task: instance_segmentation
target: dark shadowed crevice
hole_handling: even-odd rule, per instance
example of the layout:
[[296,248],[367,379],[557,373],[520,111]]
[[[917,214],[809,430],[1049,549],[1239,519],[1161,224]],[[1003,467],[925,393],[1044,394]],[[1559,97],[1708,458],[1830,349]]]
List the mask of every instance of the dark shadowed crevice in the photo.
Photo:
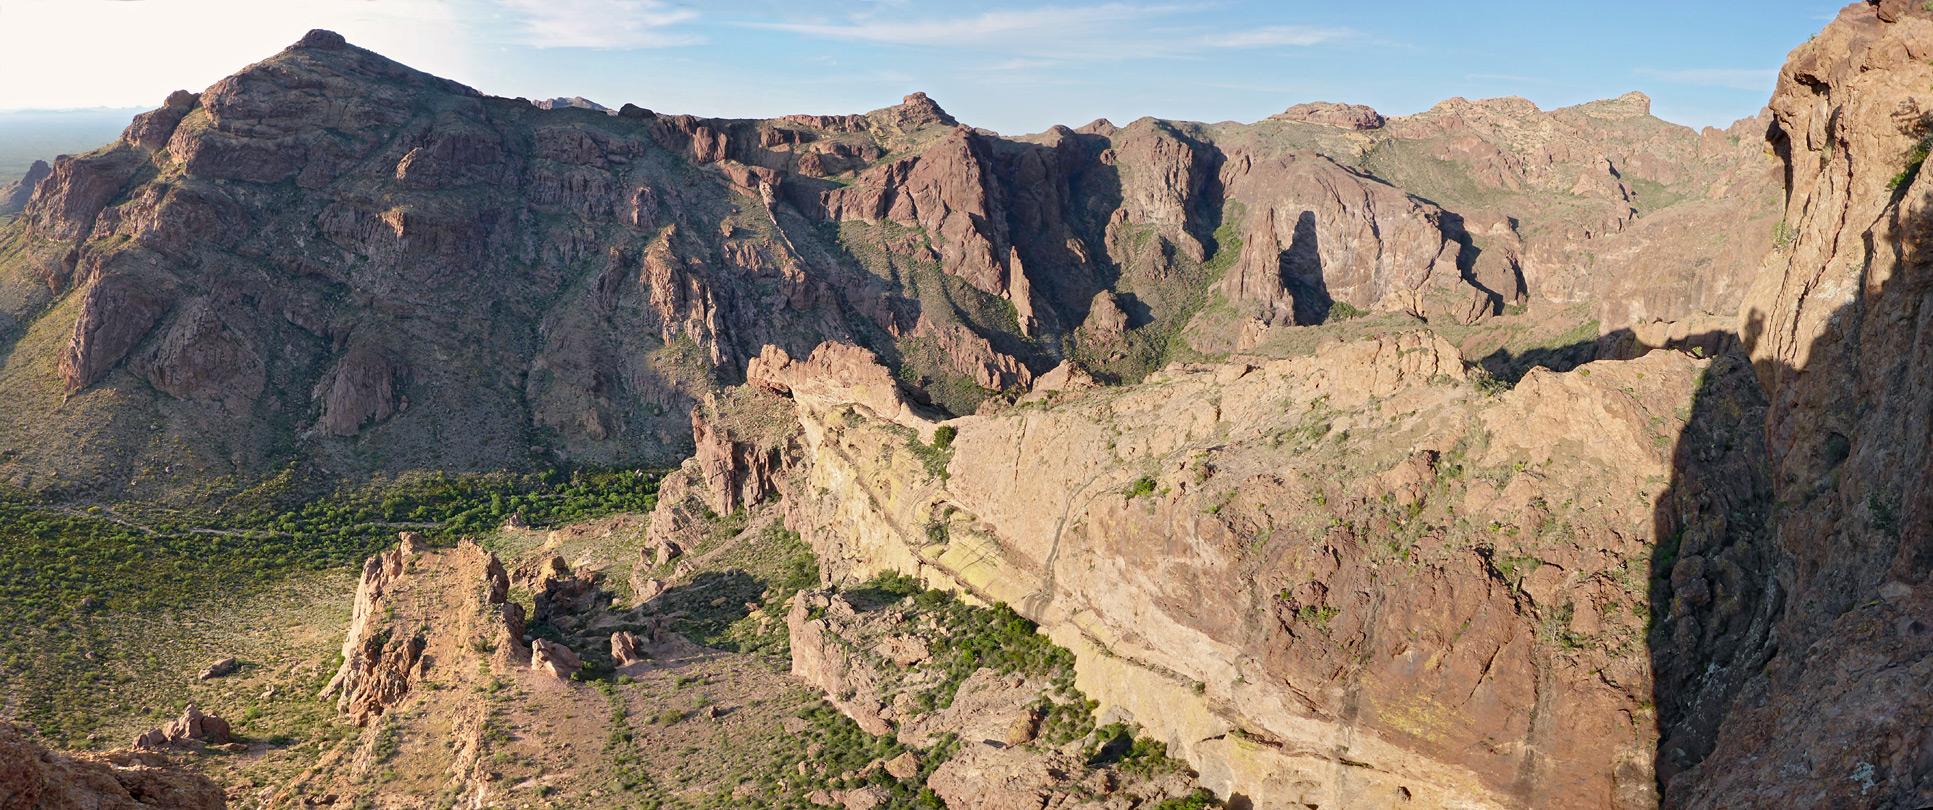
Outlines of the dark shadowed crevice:
[[1782,609],[1780,590],[1773,576],[1775,556],[1771,540],[1772,485],[1764,432],[1767,403],[1753,369],[1735,337],[1718,335],[1726,350],[1711,361],[1690,404],[1690,416],[1673,450],[1670,485],[1660,497],[1655,513],[1656,546],[1649,562],[1650,623],[1648,635],[1659,736],[1656,770],[1661,786],[1710,754],[1725,711],[1745,679],[1758,671],[1773,651],[1770,632]]

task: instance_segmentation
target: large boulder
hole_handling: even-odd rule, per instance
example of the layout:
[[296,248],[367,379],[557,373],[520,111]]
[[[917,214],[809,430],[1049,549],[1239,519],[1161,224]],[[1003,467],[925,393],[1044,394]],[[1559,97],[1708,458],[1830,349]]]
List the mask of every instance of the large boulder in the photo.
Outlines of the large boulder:
[[536,639],[531,643],[532,653],[531,663],[532,669],[546,673],[560,680],[569,680],[582,666],[581,657],[564,645],[544,639]]
[[232,742],[234,738],[230,724],[220,717],[202,712],[199,708],[189,705],[181,716],[159,728],[148,731],[136,738],[133,744],[133,748],[156,748],[200,743],[214,745]]

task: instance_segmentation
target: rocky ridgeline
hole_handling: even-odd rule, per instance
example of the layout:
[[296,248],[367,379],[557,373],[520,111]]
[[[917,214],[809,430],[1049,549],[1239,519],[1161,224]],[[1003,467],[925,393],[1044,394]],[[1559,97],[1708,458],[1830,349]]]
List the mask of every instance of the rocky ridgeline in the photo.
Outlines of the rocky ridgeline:
[[[407,696],[415,684],[424,680],[435,661],[461,660],[463,646],[473,642],[491,649],[500,666],[529,661],[534,652],[526,647],[524,608],[507,600],[510,578],[496,556],[468,540],[449,552],[431,552],[416,533],[405,532],[398,547],[369,558],[357,588],[352,617],[342,649],[342,664],[318,698],[337,698],[337,708],[355,726],[366,726]],[[538,611],[547,621],[553,601],[538,601]]]
[[[1064,362],[1106,381],[1138,379],[1183,344],[1213,355],[1252,346],[1273,330],[1323,321],[1336,309],[1402,312],[1448,324],[1487,322],[1520,305],[1593,308],[1604,330],[1733,310],[1775,219],[1775,186],[1754,121],[1702,134],[1652,118],[1641,96],[1546,112],[1520,100],[1451,101],[1420,115],[1387,120],[1367,108],[1314,105],[1247,126],[1143,120],[1009,138],[962,126],[924,94],[867,114],[722,120],[486,96],[316,32],[280,54],[136,118],[118,143],[55,162],[4,237],[0,330],[10,334],[0,394],[23,405],[0,414],[0,478],[32,490],[120,488],[149,463],[215,475],[275,468],[290,448],[332,470],[491,469],[557,460],[668,464],[690,452],[687,414],[771,347],[800,359],[827,341],[866,347],[926,405],[967,414],[991,393],[1014,397]],[[174,450],[150,459],[156,430]]]

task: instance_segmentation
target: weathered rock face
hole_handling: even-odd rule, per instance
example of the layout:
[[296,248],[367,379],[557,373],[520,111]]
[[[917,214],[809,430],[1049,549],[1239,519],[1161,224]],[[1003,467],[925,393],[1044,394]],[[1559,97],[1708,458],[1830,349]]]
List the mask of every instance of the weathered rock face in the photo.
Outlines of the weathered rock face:
[[[1778,576],[1764,585],[1783,601],[1783,614],[1738,695],[1726,707],[1709,755],[1665,784],[1673,806],[1708,808],[1761,806],[1768,802],[1856,808],[1917,807],[1933,803],[1933,748],[1921,719],[1933,714],[1924,679],[1933,671],[1933,499],[1933,428],[1926,416],[1933,389],[1929,368],[1929,246],[1933,246],[1933,182],[1918,166],[1927,139],[1926,88],[1933,79],[1933,16],[1917,3],[1851,4],[1813,40],[1791,52],[1772,102],[1772,143],[1785,165],[1787,234],[1740,312],[1741,329],[1769,398],[1768,435],[1780,514],[1772,547]],[[1674,573],[1669,586],[1674,600],[1700,601],[1705,585]]]
[[[725,398],[711,397],[692,413],[692,430],[696,447],[695,461],[702,476],[709,508],[716,514],[728,515],[745,506],[757,504],[776,494],[787,467],[796,459],[798,449],[793,442],[796,419],[784,399],[765,393],[763,388],[748,386],[726,393]],[[760,371],[768,384],[783,385],[776,378],[788,373],[779,368]],[[653,536],[660,551],[676,547],[676,539]]]
[[[1677,320],[1699,313],[1726,315],[1734,312],[1769,245],[1778,214],[1778,179],[1764,153],[1765,120],[1745,118],[1727,130],[1694,131],[1652,118],[1647,97],[1637,94],[1546,112],[1522,98],[1445,101],[1425,113],[1393,120],[1387,129],[1393,136],[1369,162],[1382,176],[1440,203],[1468,219],[1506,215],[1513,221],[1489,238],[1470,227],[1478,257],[1499,251],[1517,254],[1526,291],[1537,298],[1564,304],[1588,303],[1606,330],[1654,319]],[[1463,168],[1477,193],[1442,187],[1426,178],[1428,161],[1447,161]]]
[[505,604],[509,586],[507,574],[495,556],[467,539],[450,551],[429,551],[414,533],[404,533],[400,546],[368,559],[357,589],[351,621],[343,647],[343,664],[319,697],[337,696],[337,708],[355,725],[364,727],[406,696],[435,660],[459,660],[461,651],[474,642],[495,643],[500,655],[517,656],[522,643],[523,619],[521,607]]
[[887,707],[883,700],[883,677],[877,670],[864,666],[855,666],[839,635],[827,618],[812,618],[813,609],[832,612],[834,617],[854,618],[851,603],[836,596],[801,592],[795,598],[787,618],[792,654],[791,672],[794,676],[825,691],[841,712],[852,718],[867,733],[881,735],[894,733],[895,725],[881,713]]
[[[1013,606],[1078,656],[1079,686],[1108,710],[1133,719],[1197,768],[1205,785],[1264,807],[1389,807],[1403,798],[1466,807],[1648,807],[1656,804],[1648,557],[1657,543],[1723,507],[1765,510],[1751,483],[1764,467],[1751,421],[1689,463],[1673,452],[1704,379],[1733,381],[1749,414],[1750,366],[1662,350],[1628,361],[1598,361],[1566,375],[1537,370],[1496,399],[1476,393],[1454,348],[1424,331],[1328,345],[1310,357],[1172,369],[1133,389],[1074,395],[951,422],[960,430],[943,479],[932,476],[902,428],[852,418],[850,406],[800,399],[809,452],[790,521],[811,540],[832,582],[852,582],[892,569]],[[795,663],[862,704],[869,690],[842,646],[814,641],[811,610],[795,604]],[[1705,559],[1730,561],[1729,533],[1708,541]],[[1764,612],[1752,598],[1728,597],[1747,623]],[[1687,610],[1710,617],[1720,597]],[[1714,575],[1713,593],[1738,583]],[[1666,674],[1692,668],[1665,660]]]
[[918,424],[925,421],[915,411],[889,370],[880,364],[873,353],[861,347],[829,342],[816,347],[805,361],[797,361],[777,346],[768,346],[748,364],[746,375],[748,383],[802,401],[824,403],[849,403],[859,405],[880,418],[903,424]]
[[599,594],[600,575],[593,571],[574,576],[570,567],[562,557],[552,556],[533,570],[520,569],[518,581],[532,592],[533,608],[530,620],[537,623],[549,623],[566,616],[582,613],[595,603]]
[[[982,666],[948,687],[946,670],[957,663],[934,655],[985,632],[984,617],[959,618],[954,606],[936,609],[922,598],[882,605],[863,597],[820,590],[797,593],[786,621],[793,651],[793,674],[826,694],[826,698],[870,733],[894,736],[901,745],[930,751],[944,740],[957,740],[958,746],[925,780],[926,786],[954,808],[1071,808],[1106,795],[1114,807],[1149,806],[1190,794],[1195,787],[1187,774],[1165,768],[1132,774],[1083,747],[1093,723],[1087,708],[1065,684],[1065,674],[1004,673]],[[872,765],[899,779],[916,779],[922,771],[922,756],[912,750]],[[1043,740],[1042,726],[1050,709],[1057,713],[1056,738]],[[828,791],[821,804],[854,802],[851,791]]]
[[[1427,314],[1421,299],[1425,285],[1469,292],[1457,262],[1462,248],[1446,231],[1444,211],[1314,153],[1259,160],[1239,153],[1222,172],[1229,199],[1244,202],[1249,212],[1241,257],[1222,283],[1230,302],[1252,307],[1264,323],[1316,324],[1328,319],[1331,303],[1342,302],[1361,310],[1380,309]],[[1507,280],[1508,301],[1517,300],[1514,267]],[[1492,292],[1491,311],[1502,307],[1506,292]]]
[[9,810],[66,810],[70,808],[126,808],[130,810],[221,810],[227,806],[223,788],[203,776],[175,768],[164,758],[150,752],[114,752],[103,754],[66,756],[47,751],[24,739],[10,723],[0,723],[0,807]]
[[636,635],[627,631],[621,631],[610,635],[610,655],[616,666],[622,667],[641,662],[645,660],[639,639]]

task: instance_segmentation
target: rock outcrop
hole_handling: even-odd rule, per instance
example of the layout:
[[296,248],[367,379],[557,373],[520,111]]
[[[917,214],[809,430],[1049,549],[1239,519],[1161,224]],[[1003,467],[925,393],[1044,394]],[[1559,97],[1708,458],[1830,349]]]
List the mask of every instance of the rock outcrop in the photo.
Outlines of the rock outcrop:
[[63,755],[45,750],[27,740],[9,723],[0,722],[0,806],[12,810],[66,810],[70,808],[124,808],[128,810],[222,810],[228,806],[224,790],[209,779],[173,766],[167,759],[151,752],[112,752],[104,754]]
[[522,607],[506,604],[509,580],[499,560],[467,538],[450,551],[429,550],[414,533],[405,532],[398,547],[371,557],[366,563],[357,588],[350,626],[342,649],[343,663],[319,697],[337,697],[337,708],[354,725],[365,726],[405,698],[436,660],[456,660],[473,642],[492,643],[503,655],[518,656],[523,639]]
[[182,716],[159,728],[144,733],[134,740],[132,748],[155,748],[196,743],[213,745],[231,742],[234,737],[230,724],[220,717],[208,714],[191,705],[187,707]]
[[806,402],[861,405],[878,418],[910,426],[919,426],[928,422],[905,397],[898,382],[871,351],[857,346],[829,342],[816,347],[805,361],[795,360],[781,348],[767,345],[749,364],[746,373],[748,383]]
[[[1041,672],[1035,660],[1022,675],[978,666],[958,682],[958,657],[940,658],[957,645],[974,644],[990,617],[965,613],[929,596],[881,606],[873,597],[820,590],[799,592],[786,619],[793,652],[793,674],[818,690],[869,733],[894,736],[909,751],[870,765],[901,781],[918,779],[953,808],[1071,808],[1098,794],[1112,794],[1114,807],[1149,806],[1188,795],[1195,787],[1184,771],[1155,763],[1136,773],[1116,766],[1106,752],[1113,739],[1094,728],[1087,706],[1066,684],[1067,673]],[[851,791],[827,791],[824,803],[853,804]],[[945,760],[928,772],[925,759],[913,749],[925,749]],[[1043,724],[1051,710],[1056,738],[1045,739]],[[1022,740],[1011,732],[1023,726],[1029,733]]]
[[543,672],[559,680],[567,681],[582,668],[582,658],[566,646],[544,639],[534,639],[531,644],[531,669]]
[[610,635],[610,655],[615,665],[619,667],[628,666],[646,660],[639,638],[633,633],[622,631]]
[[236,658],[225,658],[212,663],[201,671],[197,677],[199,681],[227,676],[241,670],[241,664]]
[[1295,105],[1271,118],[1305,122],[1356,130],[1367,130],[1381,128],[1387,120],[1374,109],[1363,105],[1343,104],[1328,102],[1315,102]]

